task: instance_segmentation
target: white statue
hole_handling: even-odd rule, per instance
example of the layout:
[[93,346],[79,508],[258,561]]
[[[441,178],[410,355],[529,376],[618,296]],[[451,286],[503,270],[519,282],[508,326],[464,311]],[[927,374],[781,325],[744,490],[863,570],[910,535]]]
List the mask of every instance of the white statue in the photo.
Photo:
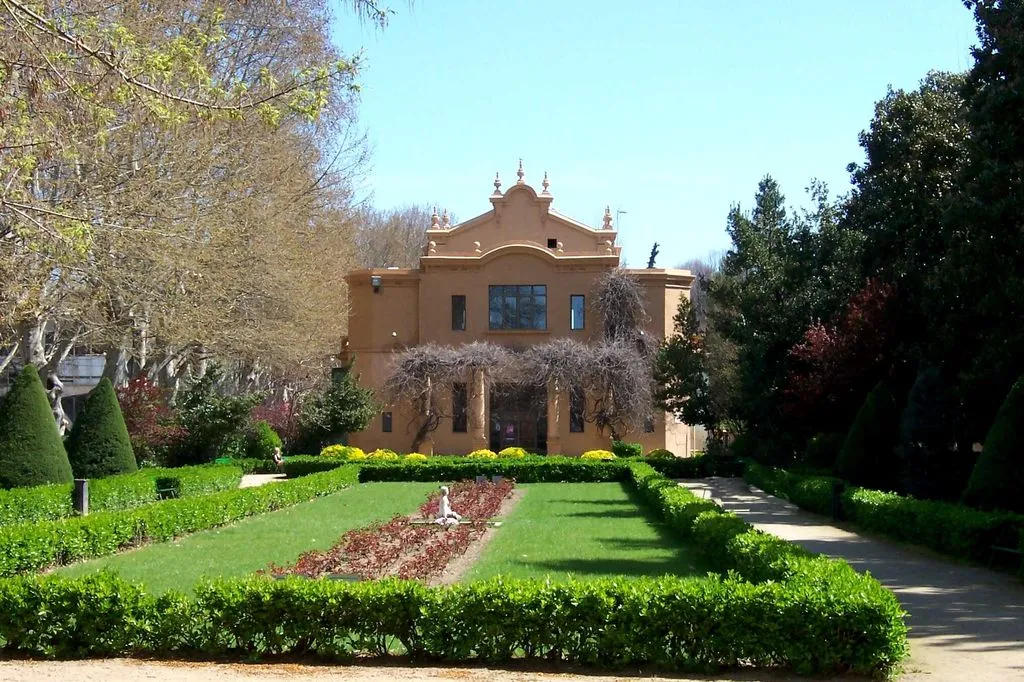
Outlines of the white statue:
[[447,486],[441,486],[442,496],[440,502],[438,517],[435,522],[441,525],[457,525],[462,517],[452,509],[449,500],[449,490]]

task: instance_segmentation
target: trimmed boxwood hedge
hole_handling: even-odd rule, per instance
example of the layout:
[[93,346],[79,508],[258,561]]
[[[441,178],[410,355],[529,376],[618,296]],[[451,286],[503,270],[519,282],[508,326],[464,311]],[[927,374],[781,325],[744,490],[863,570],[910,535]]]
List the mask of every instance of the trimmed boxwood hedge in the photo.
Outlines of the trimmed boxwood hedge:
[[[926,500],[848,485],[842,493],[841,504],[844,517],[863,529],[885,535],[900,541],[924,545],[938,552],[958,558],[986,562],[991,559],[991,546],[1016,547],[1024,551],[1024,515],[1007,512],[985,512],[961,504]],[[786,498],[801,507],[822,514],[831,514],[831,490],[836,478],[819,476],[805,476],[748,462],[745,472],[748,481],[769,493]]]
[[115,553],[127,547],[151,541],[165,541],[182,535],[223,525],[240,519],[316,498],[352,485],[357,481],[357,470],[351,466],[269,486],[229,490],[223,492],[163,501],[125,511],[97,513],[63,520],[16,524],[0,528],[0,576],[7,576]]
[[[171,496],[188,497],[237,488],[242,477],[242,468],[232,465],[204,465],[170,469],[152,468],[129,474],[108,477],[89,481],[90,512],[126,510],[158,501],[161,497],[159,489],[171,491]],[[73,485],[66,484],[49,485],[0,491],[0,526],[35,521],[63,519],[73,517],[72,496]]]
[[[737,459],[730,457],[703,456],[688,458],[635,458],[604,461],[558,456],[531,456],[513,459],[473,459],[457,456],[433,456],[424,461],[361,461],[360,481],[426,481],[449,480],[485,475],[502,475],[515,478],[520,482],[599,482],[628,480],[627,465],[631,462],[646,462],[669,478],[699,478],[707,476],[739,476],[743,468]],[[311,473],[330,470],[347,464],[346,459],[320,456],[290,456],[285,460],[285,471],[289,477],[303,476]]]
[[[74,579],[31,576],[0,580],[0,653],[53,657],[145,655],[242,657],[305,654],[328,660],[363,655],[390,655],[400,648],[416,659],[501,663],[520,658],[612,667],[651,665],[666,669],[705,671],[737,666],[786,667],[801,673],[855,672],[883,676],[893,673],[906,652],[906,627],[896,598],[870,577],[856,573],[846,563],[811,554],[776,537],[764,534],[656,472],[649,464],[635,461],[606,468],[623,471],[673,528],[732,574],[702,578],[623,579],[558,582],[501,579],[432,589],[414,581],[387,580],[358,583],[251,577],[200,584],[192,599],[172,592],[157,598],[109,573]],[[355,469],[348,467],[257,490],[272,490],[345,473],[354,481]],[[397,467],[377,467],[395,474]]]

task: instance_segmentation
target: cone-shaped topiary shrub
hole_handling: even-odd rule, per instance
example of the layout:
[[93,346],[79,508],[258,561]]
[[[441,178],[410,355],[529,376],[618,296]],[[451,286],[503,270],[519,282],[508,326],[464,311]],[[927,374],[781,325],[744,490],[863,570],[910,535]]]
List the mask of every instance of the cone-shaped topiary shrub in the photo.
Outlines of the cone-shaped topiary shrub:
[[108,378],[103,378],[87,396],[82,409],[77,415],[67,442],[68,457],[76,478],[100,478],[112,475],[137,471],[137,465],[125,423],[112,385]]
[[896,457],[893,451],[897,441],[898,425],[897,409],[891,392],[883,382],[879,382],[865,399],[846,437],[835,464],[836,475],[860,486],[892,490],[899,478],[899,472]]
[[976,462],[963,497],[965,503],[985,509],[1002,509],[1024,513],[1024,431],[1024,376],[1022,376],[1011,389],[999,410],[987,434],[982,452]]
[[72,479],[72,471],[46,394],[35,367],[27,364],[0,405],[0,488],[31,486],[53,483],[69,483]]

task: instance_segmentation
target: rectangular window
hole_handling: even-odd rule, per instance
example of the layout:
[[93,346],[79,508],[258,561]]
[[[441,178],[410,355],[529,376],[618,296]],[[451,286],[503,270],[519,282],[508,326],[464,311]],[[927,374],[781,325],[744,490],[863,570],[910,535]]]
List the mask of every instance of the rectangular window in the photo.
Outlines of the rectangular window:
[[584,424],[585,396],[575,391],[569,391],[569,418],[570,432],[575,433],[580,433],[584,432]]
[[468,429],[468,401],[467,388],[465,383],[454,383],[452,395],[452,431],[458,433],[465,433]]
[[467,314],[466,307],[466,299],[465,295],[452,295],[451,299],[452,303],[452,330],[459,331],[465,331]]
[[655,424],[653,416],[650,415],[645,418],[644,429],[645,433],[654,433],[655,429]]
[[489,328],[493,330],[508,329],[523,329],[546,330],[546,285],[490,285],[489,290]]
[[582,295],[570,295],[570,330],[583,330],[585,323],[585,297]]
[[384,412],[382,415],[382,431],[386,433],[392,432],[392,412]]

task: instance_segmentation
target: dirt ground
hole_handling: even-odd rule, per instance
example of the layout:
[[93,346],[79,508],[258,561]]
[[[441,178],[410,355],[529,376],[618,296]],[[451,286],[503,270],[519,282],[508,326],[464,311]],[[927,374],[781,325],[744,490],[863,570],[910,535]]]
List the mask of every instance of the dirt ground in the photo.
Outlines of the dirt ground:
[[[296,682],[302,680],[342,680],[360,682],[381,682],[395,680],[418,682],[458,681],[463,682],[634,682],[640,680],[675,682],[719,680],[778,682],[809,682],[810,678],[802,678],[761,673],[738,673],[722,677],[684,676],[653,676],[640,671],[627,674],[540,672],[524,670],[505,670],[477,667],[413,667],[382,664],[345,666],[281,664],[192,663],[112,659],[106,660],[55,662],[21,661],[0,661],[0,680],[7,682],[110,682],[118,680],[164,680],[172,682],[249,682],[257,680],[265,682]],[[842,682],[856,682],[863,679],[845,676]]]

